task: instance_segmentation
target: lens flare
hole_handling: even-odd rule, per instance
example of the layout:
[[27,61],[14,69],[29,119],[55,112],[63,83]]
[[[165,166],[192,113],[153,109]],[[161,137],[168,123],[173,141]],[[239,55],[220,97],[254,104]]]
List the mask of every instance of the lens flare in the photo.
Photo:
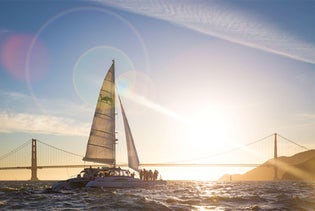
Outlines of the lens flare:
[[[1,62],[10,75],[11,75],[16,79],[23,81],[26,80],[25,73],[26,59],[34,37],[30,35],[26,34],[14,34],[9,36],[4,43],[1,53]],[[43,76],[46,70],[48,62],[48,56],[47,51],[45,47],[39,39],[36,44],[33,48],[32,54],[30,60],[30,79],[37,79]]]
[[[52,17],[43,24],[37,32],[34,37],[31,43],[30,49],[26,57],[26,80],[29,91],[35,102],[39,108],[43,111],[45,110],[37,98],[35,92],[36,88],[34,83],[32,83],[34,62],[33,55],[40,38],[44,36],[48,38],[55,37],[51,32],[56,32],[56,30],[52,30],[52,26],[56,24],[56,27],[61,27],[64,23],[64,18],[68,17],[68,18],[74,15],[82,14],[82,17],[87,17],[83,20],[89,21],[90,14],[96,14],[96,13],[106,15],[102,18],[110,17],[114,18],[129,30],[130,30],[129,36],[132,35],[135,37],[139,44],[139,48],[142,52],[144,57],[143,62],[148,72],[150,70],[149,63],[148,55],[145,44],[142,38],[139,33],[134,26],[121,16],[111,11],[105,9],[94,7],[78,7],[67,10],[61,12]],[[80,89],[80,83],[77,79],[73,79],[73,83],[75,84],[75,91],[80,97],[84,101],[90,103],[91,99],[88,96],[86,91],[83,91],[82,86]],[[102,39],[98,40],[92,39],[93,46],[97,46],[99,40],[99,46],[94,48],[104,48],[103,44],[107,42],[105,35]],[[82,29],[81,22],[76,22],[74,21],[68,29],[74,34],[78,27]],[[89,34],[93,34],[95,35],[99,34],[97,30],[95,31],[90,31]],[[61,34],[63,37],[67,36],[66,32]],[[54,55],[51,55],[51,60],[55,60]],[[103,64],[103,71],[108,67]],[[110,60],[115,59],[113,55],[111,55]],[[84,43],[82,39],[82,45],[83,46],[89,43]],[[106,60],[105,58],[101,58],[102,62]],[[53,53],[57,49],[52,49],[51,49]],[[127,62],[131,63],[129,57]],[[83,60],[82,56],[84,53],[79,57]],[[128,70],[133,70],[133,66]],[[78,69],[78,60],[76,66]],[[49,86],[49,90],[53,90]],[[104,27],[101,25],[100,29]],[[46,85],[51,83],[45,83]],[[64,68],[61,67],[57,69]],[[72,74],[79,76],[77,74]],[[53,64],[56,66],[56,63]],[[85,24],[88,22],[84,22]],[[81,43],[77,43],[80,45]],[[63,63],[66,61],[62,61]]]
[[92,48],[83,53],[79,58],[76,63],[73,70],[73,83],[75,91],[77,95],[84,102],[90,105],[94,106],[96,101],[100,86],[102,82],[106,72],[110,66],[113,59],[115,59],[116,75],[123,71],[130,71],[134,70],[134,66],[130,58],[122,51],[116,48],[108,46],[97,46],[99,47]]
[[138,113],[143,111],[143,107],[140,108],[139,105],[141,105],[149,108],[150,107],[148,102],[152,101],[153,102],[155,98],[155,87],[153,82],[150,76],[143,72],[137,71],[127,71],[129,72],[125,72],[118,77],[118,88],[120,95],[124,97],[129,99],[127,103],[130,111]]

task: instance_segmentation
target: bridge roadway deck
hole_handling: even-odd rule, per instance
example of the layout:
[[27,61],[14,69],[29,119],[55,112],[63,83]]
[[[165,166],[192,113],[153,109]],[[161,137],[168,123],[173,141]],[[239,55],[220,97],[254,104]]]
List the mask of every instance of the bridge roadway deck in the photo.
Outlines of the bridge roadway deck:
[[[262,164],[186,164],[166,163],[153,163],[151,164],[140,164],[141,167],[256,167]],[[95,164],[87,165],[79,164],[77,165],[53,165],[41,166],[37,166],[37,169],[50,168],[87,168],[91,166],[94,167],[101,167],[105,165],[99,164]],[[0,170],[10,170],[27,169],[31,169],[31,166],[18,166],[16,167],[0,167]],[[118,164],[115,166],[125,167],[128,165],[126,164]]]

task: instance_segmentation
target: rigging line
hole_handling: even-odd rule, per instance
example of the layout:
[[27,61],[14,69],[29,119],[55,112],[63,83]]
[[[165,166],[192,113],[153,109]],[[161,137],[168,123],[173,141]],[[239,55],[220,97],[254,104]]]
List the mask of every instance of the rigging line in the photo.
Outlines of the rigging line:
[[256,143],[260,142],[268,138],[269,138],[275,134],[272,134],[257,140],[241,146],[233,148],[229,150],[213,154],[204,156],[197,158],[188,160],[184,160],[175,162],[168,162],[171,163],[180,163],[187,162],[191,161],[204,159],[207,158],[214,157],[224,154],[229,153],[236,150],[241,149],[244,147],[249,146]]
[[0,157],[0,160],[4,159],[11,155],[11,154],[15,153],[19,151],[25,147],[32,142],[30,141],[32,140],[28,140],[28,141],[24,143],[16,148],[5,154]]
[[308,148],[293,141],[289,139],[282,136],[283,135],[278,134],[278,136],[284,139],[289,142],[294,144],[306,150],[309,150],[309,148]]
[[64,150],[48,144],[39,140],[36,140],[42,144],[55,149],[63,152],[66,153],[76,156],[80,157],[81,158],[85,157],[82,155],[77,154]]

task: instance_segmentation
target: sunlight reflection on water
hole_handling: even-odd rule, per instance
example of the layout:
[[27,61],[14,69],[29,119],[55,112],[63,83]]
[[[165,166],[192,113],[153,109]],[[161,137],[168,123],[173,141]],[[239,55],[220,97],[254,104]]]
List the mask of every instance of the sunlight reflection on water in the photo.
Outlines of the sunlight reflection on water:
[[49,189],[51,182],[1,182],[0,191],[0,209],[6,210],[17,209],[24,209],[28,210],[37,209],[85,209],[102,210],[106,209],[157,210],[311,210],[315,208],[315,183],[297,182],[292,181],[280,182],[216,182],[184,181],[168,181],[167,186],[157,186],[153,188],[123,189],[92,189],[66,190],[58,192]]

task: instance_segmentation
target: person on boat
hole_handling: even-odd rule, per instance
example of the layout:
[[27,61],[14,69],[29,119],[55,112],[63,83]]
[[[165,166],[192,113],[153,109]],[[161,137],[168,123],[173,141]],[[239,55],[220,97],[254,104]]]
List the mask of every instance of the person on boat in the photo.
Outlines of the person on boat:
[[141,172],[141,176],[140,174],[141,180],[146,180],[146,169],[143,169]]
[[83,177],[89,179],[93,179],[97,176],[98,170],[99,169],[93,169],[90,165],[90,168],[88,168],[84,169],[84,173]]
[[121,167],[118,167],[118,173],[120,177],[122,172],[121,170]]
[[154,170],[153,177],[154,182],[156,180],[157,180],[159,172],[156,170]]
[[144,176],[144,170],[141,170],[140,168],[139,174],[140,180],[143,180]]
[[152,181],[153,179],[153,173],[151,169],[150,169],[148,173],[148,179]]
[[146,170],[145,173],[145,181],[149,181],[152,180],[153,174],[151,168],[150,170]]

